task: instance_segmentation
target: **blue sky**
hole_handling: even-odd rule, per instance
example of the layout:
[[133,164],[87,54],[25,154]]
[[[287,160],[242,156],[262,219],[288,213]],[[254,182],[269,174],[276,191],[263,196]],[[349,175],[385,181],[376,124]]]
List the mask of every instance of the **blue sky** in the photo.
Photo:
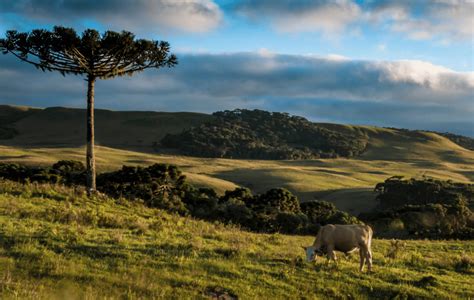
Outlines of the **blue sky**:
[[[151,70],[130,78],[109,80],[97,83],[97,107],[121,110],[212,111],[237,108],[253,108],[291,112],[316,121],[335,122],[449,131],[474,136],[474,2],[467,0],[403,0],[395,1],[313,0],[234,0],[104,0],[99,2],[90,0],[5,0],[0,3],[0,32],[10,29],[25,31],[40,27],[50,28],[54,25],[72,26],[80,31],[85,28],[129,30],[141,37],[168,40],[181,62],[174,70]],[[0,58],[0,103],[40,106],[63,106],[84,107],[84,82],[75,77],[62,78],[59,74],[44,74],[3,54]],[[24,81],[32,82],[25,88]]]

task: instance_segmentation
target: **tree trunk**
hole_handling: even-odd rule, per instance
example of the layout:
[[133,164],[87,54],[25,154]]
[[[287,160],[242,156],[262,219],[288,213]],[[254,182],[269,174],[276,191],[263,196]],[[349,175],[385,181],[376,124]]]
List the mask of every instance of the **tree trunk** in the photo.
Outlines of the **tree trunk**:
[[88,196],[96,190],[96,171],[95,164],[94,141],[94,95],[95,77],[89,75],[87,78],[88,85],[87,98],[87,141],[86,164],[87,190]]

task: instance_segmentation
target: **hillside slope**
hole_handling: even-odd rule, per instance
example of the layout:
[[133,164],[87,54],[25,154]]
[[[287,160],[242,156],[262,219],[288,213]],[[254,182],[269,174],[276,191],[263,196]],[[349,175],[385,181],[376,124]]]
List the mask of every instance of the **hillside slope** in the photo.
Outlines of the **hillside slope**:
[[471,283],[472,271],[467,254],[474,252],[474,245],[472,241],[458,242],[407,241],[405,250],[394,260],[386,258],[390,241],[373,240],[374,274],[358,273],[357,254],[348,260],[341,259],[337,268],[322,262],[305,263],[300,245],[309,245],[314,237],[259,234],[244,232],[236,228],[179,217],[140,205],[99,196],[91,199],[85,197],[83,191],[45,185],[21,185],[5,181],[0,181],[0,298],[43,299],[78,299],[195,298],[260,299],[317,298],[321,297],[344,298],[474,298],[474,289]]

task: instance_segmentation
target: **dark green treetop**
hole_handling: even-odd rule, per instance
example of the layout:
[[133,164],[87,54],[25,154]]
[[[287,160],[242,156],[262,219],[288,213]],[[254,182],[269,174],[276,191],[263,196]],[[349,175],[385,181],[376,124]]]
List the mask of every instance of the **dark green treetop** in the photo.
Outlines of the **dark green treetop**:
[[142,39],[135,39],[134,34],[126,31],[119,32],[107,31],[101,35],[98,31],[91,29],[85,30],[80,37],[74,29],[59,26],[55,26],[52,31],[37,29],[30,32],[18,32],[14,30],[7,31],[6,37],[0,40],[0,50],[5,54],[11,53],[21,60],[29,63],[44,71],[58,71],[64,74],[86,75],[96,78],[105,79],[118,76],[129,75],[150,68],[171,67],[177,64],[177,59],[175,55],[169,53],[170,47],[168,43],[163,41],[153,41]]

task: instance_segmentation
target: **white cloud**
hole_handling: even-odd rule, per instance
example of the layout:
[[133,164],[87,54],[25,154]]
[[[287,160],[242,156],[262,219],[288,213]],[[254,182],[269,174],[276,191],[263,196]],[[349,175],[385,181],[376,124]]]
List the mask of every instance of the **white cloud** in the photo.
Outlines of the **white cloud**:
[[441,66],[434,65],[428,62],[416,60],[400,60],[402,61],[388,62],[379,62],[372,64],[377,68],[383,71],[381,75],[384,80],[401,83],[410,83],[436,91],[444,91],[454,93],[458,91],[463,91],[469,94],[469,90],[474,88],[474,72],[457,72]]
[[329,54],[326,56],[321,57],[324,58],[325,58],[329,60],[338,61],[345,61],[351,59],[347,57],[342,55],[336,54]]
[[47,1],[41,0],[5,0],[0,3],[0,10],[5,13],[15,13],[37,21],[52,22],[59,22],[63,24],[74,25],[78,22],[91,21],[98,22],[108,29],[120,30],[125,29],[137,32],[158,33],[168,30],[175,30],[189,32],[205,32],[213,29],[219,25],[223,17],[223,13],[213,0],[84,0],[51,0]]

